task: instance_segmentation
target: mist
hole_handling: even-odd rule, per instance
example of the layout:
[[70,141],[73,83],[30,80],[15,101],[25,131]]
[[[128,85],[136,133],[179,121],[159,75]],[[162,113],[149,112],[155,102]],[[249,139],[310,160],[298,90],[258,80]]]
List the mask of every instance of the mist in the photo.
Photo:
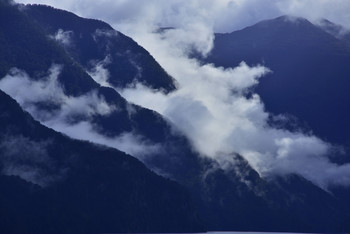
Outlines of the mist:
[[45,187],[52,183],[62,179],[66,174],[68,168],[58,168],[54,160],[49,155],[47,151],[48,147],[52,145],[52,141],[48,139],[44,141],[34,141],[21,135],[4,135],[0,137],[0,153],[1,151],[0,161],[2,164],[1,174],[9,176],[17,176],[24,180],[40,186]]
[[[33,79],[25,72],[16,68],[11,69],[7,75],[0,80],[0,89],[16,100],[24,110],[28,111],[33,117],[44,125],[57,131],[65,134],[75,139],[84,140],[118,149],[141,159],[145,156],[161,151],[161,146],[153,143],[135,133],[131,132],[123,133],[119,136],[115,137],[106,137],[98,132],[91,122],[92,118],[97,115],[105,116],[110,114],[114,111],[118,111],[118,106],[108,104],[103,98],[97,94],[97,89],[86,94],[77,97],[67,96],[57,78],[63,69],[63,65],[53,64],[48,72],[48,76],[38,80]],[[52,106],[53,108],[43,109],[36,104],[43,103],[47,106]]]
[[89,0],[77,0],[73,1],[65,0],[58,1],[52,0],[19,0],[16,2],[25,3],[37,3],[50,5],[68,10],[85,17],[101,19],[115,26],[127,23],[140,23],[142,18],[145,25],[152,25],[156,27],[173,27],[182,28],[187,26],[187,22],[200,21],[211,27],[216,32],[229,32],[243,28],[262,20],[276,17],[287,14],[295,16],[304,17],[310,20],[316,20],[321,18],[325,18],[347,27],[350,20],[350,15],[348,14],[350,7],[350,2],[346,0],[260,0],[171,0],[167,1],[151,0],[107,0],[100,2]]

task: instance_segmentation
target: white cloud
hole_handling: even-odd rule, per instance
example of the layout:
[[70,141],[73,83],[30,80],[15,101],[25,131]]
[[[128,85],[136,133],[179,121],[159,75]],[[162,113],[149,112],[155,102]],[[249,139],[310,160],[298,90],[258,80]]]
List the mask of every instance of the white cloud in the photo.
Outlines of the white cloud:
[[108,81],[110,77],[110,74],[107,68],[105,67],[108,65],[112,62],[112,59],[110,55],[107,55],[104,60],[100,61],[91,61],[90,63],[92,67],[93,68],[86,72],[98,83],[102,86],[109,87],[110,87]]
[[[67,96],[57,79],[63,67],[59,65],[53,65],[49,71],[49,75],[41,80],[34,81],[24,72],[15,68],[11,69],[9,73],[5,77],[0,80],[0,88],[20,103],[22,107],[34,115],[34,117],[43,121],[53,118],[65,120],[69,119],[72,116],[81,116],[90,117],[97,114],[104,115],[109,114],[118,107],[108,105],[101,96],[99,98],[96,91],[77,97]],[[41,102],[52,105],[57,111],[49,110],[47,111],[43,110],[39,110],[36,104]]]
[[312,20],[320,18],[325,18],[347,26],[350,19],[349,8],[350,10],[350,2],[347,0],[244,0],[170,0],[166,1],[158,0],[106,0],[102,1],[80,0],[71,1],[67,0],[56,1],[54,0],[20,0],[17,2],[26,3],[37,3],[46,4],[69,10],[85,17],[102,19],[114,25],[125,23],[138,23],[142,22],[145,25],[171,26],[183,28],[190,26],[195,22],[211,27],[216,31],[225,32],[234,30],[251,25],[261,20],[275,17],[286,14],[304,17]]
[[61,29],[59,29],[56,33],[56,34],[51,36],[51,38],[55,40],[61,44],[65,47],[70,47],[72,44],[72,37],[74,33],[71,31],[65,31]]
[[147,156],[151,156],[154,154],[161,152],[162,148],[160,144],[155,144],[145,139],[141,136],[137,134],[132,132],[128,132],[124,133],[119,136],[115,137],[107,137],[96,132],[90,122],[84,121],[80,122],[76,124],[70,124],[63,122],[59,119],[54,119],[43,123],[47,126],[55,130],[63,133],[71,137],[76,139],[89,141],[95,143],[118,149],[129,154],[134,156],[142,160]]
[[[108,115],[114,111],[118,111],[118,106],[110,105],[94,91],[88,93],[77,97],[67,96],[62,87],[57,79],[63,67],[59,65],[53,65],[48,72],[49,75],[40,80],[33,80],[24,72],[18,69],[14,68],[10,70],[9,74],[0,80],[0,89],[16,100],[22,107],[43,124],[57,131],[64,133],[72,138],[84,140],[106,145],[123,151],[139,158],[152,154],[161,150],[160,146],[151,142],[132,132],[124,133],[117,137],[111,138],[105,136],[99,133],[90,122],[95,115]],[[51,105],[55,109],[42,109],[37,104],[41,102],[47,105]],[[80,117],[78,123],[76,117]]]
[[273,128],[268,125],[269,114],[265,112],[263,104],[257,94],[248,95],[250,88],[257,84],[259,78],[270,71],[263,66],[250,67],[243,63],[233,69],[226,69],[209,65],[202,65],[196,61],[187,57],[189,47],[178,44],[174,46],[174,42],[181,41],[186,44],[187,37],[182,37],[182,34],[167,32],[161,35],[154,33],[148,33],[134,28],[135,36],[151,53],[167,72],[177,80],[179,89],[167,95],[149,89],[139,84],[134,88],[118,90],[127,100],[159,112],[168,119],[189,138],[195,149],[203,155],[214,159],[227,168],[227,155],[234,153],[239,153],[263,176],[269,176],[296,173],[301,175],[323,188],[334,185],[350,185],[350,171],[345,170],[349,165],[339,166],[330,162],[326,156],[333,147],[314,136],[300,132],[291,132],[286,130]]
[[118,36],[118,32],[114,30],[100,29],[96,29],[95,34],[94,32],[93,37],[96,42],[101,38],[111,38],[116,37]]

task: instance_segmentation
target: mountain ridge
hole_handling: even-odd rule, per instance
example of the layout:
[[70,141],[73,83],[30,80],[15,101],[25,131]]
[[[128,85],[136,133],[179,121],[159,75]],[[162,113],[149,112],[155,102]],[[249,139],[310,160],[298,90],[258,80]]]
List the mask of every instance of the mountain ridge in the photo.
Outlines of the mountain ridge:
[[[132,86],[134,82],[140,82],[154,89],[159,89],[165,92],[169,92],[175,89],[174,79],[167,74],[165,70],[161,67],[149,53],[130,38],[121,33],[116,31],[108,24],[102,21],[93,19],[86,19],[69,12],[42,5],[25,5],[24,12],[37,22],[49,34],[53,35],[61,30],[73,33],[70,35],[72,42],[72,48],[67,48],[71,56],[81,64],[85,69],[89,70],[93,69],[92,62],[98,62],[102,61],[107,57],[113,61],[114,67],[109,64],[104,64],[110,75],[108,82],[118,88],[124,88],[128,86]],[[98,43],[95,37],[100,37],[98,40],[106,44]],[[124,76],[120,77],[121,72]]]
[[343,131],[350,128],[346,120],[350,113],[346,109],[346,104],[349,99],[347,93],[348,82],[347,75],[349,71],[347,64],[350,60],[350,48],[348,43],[335,37],[317,26],[306,20],[296,24],[290,21],[286,23],[283,17],[265,21],[244,29],[227,34],[216,34],[213,52],[201,61],[213,63],[217,66],[233,67],[245,60],[249,65],[262,64],[271,69],[273,72],[261,78],[259,83],[254,89],[261,97],[267,110],[275,114],[290,114],[307,123],[316,135],[335,144],[349,144],[350,140]]
[[[152,173],[138,160],[119,151],[85,142],[71,139],[41,125],[28,114],[22,111],[18,104],[7,95],[0,91],[0,124],[1,128],[0,137],[0,166],[1,170],[0,183],[3,188],[0,192],[0,212],[2,216],[8,218],[0,221],[0,228],[1,232],[32,233],[45,232],[60,233],[64,232],[69,233],[124,232],[147,230],[153,232],[200,230],[204,229],[196,217],[193,207],[188,201],[188,194],[177,184]],[[28,145],[25,151],[19,149],[13,149],[8,139],[14,139],[17,143],[20,138],[25,139]],[[32,184],[27,178],[32,178],[27,173],[28,169],[37,174]],[[55,178],[48,184],[42,184],[35,182],[50,177]],[[168,209],[170,200],[173,205],[176,200],[180,201],[177,208]],[[29,142],[46,142],[39,149]],[[61,176],[55,177],[56,172]],[[181,213],[176,214],[175,209]]]

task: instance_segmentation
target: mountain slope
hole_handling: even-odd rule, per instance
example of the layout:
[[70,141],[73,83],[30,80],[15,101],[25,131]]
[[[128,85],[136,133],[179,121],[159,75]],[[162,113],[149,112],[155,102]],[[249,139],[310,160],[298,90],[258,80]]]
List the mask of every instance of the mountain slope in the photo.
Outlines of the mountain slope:
[[[59,64],[63,67],[57,78],[59,84],[56,89],[62,85],[64,94],[63,100],[77,99],[92,92],[96,92],[97,96],[112,106],[119,107],[108,115],[93,115],[92,118],[83,116],[72,116],[68,120],[74,123],[87,120],[92,121],[95,126],[106,135],[113,136],[133,130],[143,133],[151,140],[163,140],[167,130],[171,128],[155,113],[127,103],[120,95],[111,88],[101,87],[85,72],[80,65],[70,58],[63,49],[56,42],[49,38],[43,29],[22,13],[14,6],[0,2],[1,22],[1,39],[3,43],[0,46],[3,52],[0,60],[2,74],[7,74],[11,68],[15,67],[28,73],[31,82],[40,82],[44,84],[52,64]],[[169,225],[168,221],[150,221],[140,216],[142,224],[130,219],[139,220],[136,210],[130,209],[130,218],[122,222],[126,226],[116,223],[113,227],[112,231],[135,231],[168,230],[180,230],[181,225],[185,230],[193,226],[190,224],[182,226],[181,221],[177,221],[175,216],[168,219],[177,222],[178,227]],[[94,162],[89,162],[88,168],[92,167],[95,173],[100,174],[110,166],[110,175],[105,175],[103,179],[113,179],[113,173],[122,173],[123,170],[116,165],[104,158],[111,154],[108,150],[96,152],[96,155],[104,155],[99,163],[96,157]],[[74,202],[75,197],[86,189],[80,186],[94,187],[98,188],[99,180],[87,175],[80,175],[86,177],[87,185],[79,181],[73,181],[75,188],[64,202]],[[35,114],[46,113],[61,111],[66,103],[58,103],[62,106],[56,106],[52,100],[48,99],[43,101],[33,103],[38,110]],[[143,201],[148,207],[145,211],[145,215],[151,219],[158,203],[147,205],[148,202],[153,202],[153,195],[148,196],[146,192],[136,192],[144,195],[138,200]],[[170,206],[177,203],[169,202],[166,207],[164,203],[165,212],[159,211],[165,219],[167,212],[174,213],[174,209]],[[60,142],[53,142],[49,156],[54,156],[59,148]],[[181,200],[177,198],[180,202],[177,207],[185,206],[189,198]],[[76,207],[76,211],[83,215],[84,211],[83,207]],[[14,125],[5,125],[10,133]],[[40,148],[40,142],[34,142],[30,144]],[[81,153],[88,153],[95,150],[88,148]],[[77,173],[82,170],[77,166],[72,173]],[[90,199],[103,199],[103,194]],[[112,182],[111,195],[116,191]],[[157,191],[150,184],[148,188],[152,188],[150,192]],[[105,164],[97,168],[91,165]],[[16,201],[8,207],[13,208]],[[129,112],[130,107],[133,111],[131,116]],[[62,188],[61,192],[65,192],[67,188]],[[123,198],[121,202],[129,203]],[[14,112],[8,116],[16,116]],[[25,131],[21,127],[18,132]],[[42,211],[43,215],[50,211]],[[108,207],[100,208],[107,211]],[[137,174],[128,176],[131,178]],[[155,185],[159,182],[153,181]],[[25,167],[29,166],[24,162]],[[104,225],[100,224],[99,229]],[[147,124],[142,123],[147,120]],[[129,227],[132,223],[136,224]],[[68,149],[73,146],[67,146]],[[142,210],[139,206],[138,210]]]
[[[339,198],[321,189],[298,175],[291,175],[266,179],[259,176],[242,157],[237,155],[233,156],[237,162],[237,169],[225,170],[213,170],[215,164],[209,164],[196,179],[189,180],[184,183],[190,190],[196,199],[195,201],[203,218],[207,223],[209,230],[222,231],[255,231],[259,232],[263,231],[270,232],[308,232],[312,233],[327,232],[347,232],[349,229],[348,221],[350,217],[350,211]],[[347,194],[343,192],[343,196]]]
[[349,121],[350,113],[347,107],[350,100],[349,89],[350,82],[348,78],[350,73],[350,48],[346,42],[331,35],[304,19],[285,16],[271,20],[267,20],[241,30],[226,34],[217,34],[215,39],[214,48],[211,54],[205,61],[213,63],[218,66],[232,67],[244,60],[249,64],[262,64],[270,68],[273,72],[261,79],[255,90],[261,97],[268,111],[277,114],[283,114],[287,113],[296,116],[302,123],[306,122],[309,127],[317,135],[333,143],[349,145],[350,140],[348,132],[350,128]]
[[115,30],[109,25],[101,21],[81,18],[72,13],[46,6],[40,5],[26,5],[24,11],[33,19],[46,30],[48,34],[58,36],[64,44],[65,48],[76,61],[88,70],[93,70],[97,63],[105,61],[103,67],[109,71],[109,76],[107,81],[116,87],[123,88],[130,86],[135,82],[140,82],[154,89],[160,89],[166,92],[171,91],[175,89],[174,81],[154,59],[149,53],[130,38]]
[[[83,66],[66,53],[63,47],[53,39],[51,39],[49,34],[39,25],[35,23],[35,20],[24,14],[13,6],[2,5],[0,9],[2,19],[0,23],[0,48],[2,52],[0,56],[0,79],[4,77],[12,68],[16,68],[27,73],[31,80],[41,83],[45,82],[52,66],[57,65],[63,67],[57,77],[57,86],[61,86],[65,96],[75,98],[80,98],[85,95],[96,93],[99,99],[106,101],[107,105],[116,107],[108,114],[95,114],[89,117],[83,116],[69,116],[69,122],[78,123],[85,121],[89,121],[94,127],[95,131],[107,137],[112,138],[117,137],[124,133],[131,133],[138,135],[147,139],[155,144],[164,142],[167,137],[172,137],[169,125],[155,112],[138,107],[129,103],[114,90],[107,87],[102,87],[96,82],[84,71]],[[41,113],[50,113],[56,108],[61,109],[65,102],[61,103],[58,107],[53,104],[35,102],[33,105],[38,109],[38,116],[33,116],[40,118]],[[86,21],[77,17],[70,13],[63,12],[69,16],[66,20],[78,18],[79,23]],[[125,74],[124,72],[119,72],[117,76],[113,76],[117,80],[122,80]],[[123,40],[135,46],[136,44],[129,39],[122,39],[118,40],[118,42]],[[104,28],[107,25],[98,21],[98,25],[102,24]],[[46,6],[38,9],[47,10]],[[113,66],[119,63],[113,61]],[[163,71],[159,66],[158,71]],[[165,90],[167,87],[159,87]],[[161,76],[156,78],[162,80]],[[150,55],[149,60],[153,61]],[[143,124],[145,120],[148,124]],[[51,11],[54,9],[47,8]],[[138,48],[138,50],[145,50]],[[166,78],[170,79],[167,75]]]
[[[21,104],[31,110],[33,115],[39,120],[45,122],[47,117],[61,116],[67,106],[69,107],[68,116],[60,117],[59,122],[67,125],[71,128],[80,124],[88,123],[95,134],[101,134],[97,138],[106,138],[111,141],[118,137],[129,133],[152,145],[160,145],[161,149],[157,151],[152,156],[142,158],[150,167],[160,173],[170,175],[176,174],[185,178],[187,173],[180,173],[181,168],[192,169],[197,156],[192,151],[187,140],[182,136],[175,133],[170,124],[165,121],[160,115],[152,111],[130,104],[112,88],[102,87],[93,80],[84,70],[81,65],[65,52],[59,43],[49,37],[44,29],[35,23],[33,19],[19,11],[18,6],[2,5],[0,9],[2,19],[0,30],[1,39],[4,43],[0,44],[0,50],[5,52],[0,56],[1,74],[8,74],[7,81],[11,82],[19,77],[19,82],[7,90],[11,93],[18,94],[17,87],[29,83],[28,88],[22,92],[38,92],[38,91],[29,89],[36,86],[45,87],[39,91],[37,99],[28,103],[24,100]],[[63,68],[56,74],[57,80],[46,82],[50,79],[51,67],[56,64]],[[92,114],[86,114],[84,110],[97,105],[94,109],[99,109],[99,103],[103,104],[103,108],[108,107],[108,113],[92,110]],[[11,71],[13,67],[22,70],[11,75]],[[79,106],[75,106],[75,101],[83,106],[83,111]],[[53,95],[47,94],[46,89],[52,90]],[[74,14],[66,13],[75,19]],[[47,10],[46,6],[38,9]],[[69,106],[73,99],[74,106]],[[93,103],[88,99],[96,99]],[[23,71],[29,75],[22,75]],[[19,99],[27,99],[21,97],[20,92]],[[6,79],[3,75],[0,79]],[[58,89],[60,94],[56,95]],[[86,100],[81,103],[81,99]],[[138,146],[133,143],[133,147]]]
[[137,160],[119,151],[85,142],[73,140],[41,125],[32,119],[28,113],[23,112],[17,103],[4,93],[0,91],[0,143],[0,164],[1,172],[0,181],[1,187],[0,196],[1,216],[7,218],[0,221],[0,231],[8,233],[17,232],[35,233],[42,232],[58,233],[132,232],[146,231],[150,232],[189,231],[202,230],[187,194],[180,186],[151,172]]

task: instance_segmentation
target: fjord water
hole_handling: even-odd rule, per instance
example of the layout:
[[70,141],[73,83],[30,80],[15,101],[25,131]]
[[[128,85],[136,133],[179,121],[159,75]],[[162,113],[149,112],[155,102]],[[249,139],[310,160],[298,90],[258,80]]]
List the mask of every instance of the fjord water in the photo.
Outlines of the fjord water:
[[206,233],[198,233],[201,234],[305,234],[303,233],[298,233],[282,232],[208,232]]
[[[299,233],[283,232],[231,232],[227,231],[229,232],[212,232],[196,233],[183,233],[186,234],[307,234],[305,233]],[[159,233],[162,234],[166,234],[164,233]],[[167,234],[169,234],[168,232]]]

